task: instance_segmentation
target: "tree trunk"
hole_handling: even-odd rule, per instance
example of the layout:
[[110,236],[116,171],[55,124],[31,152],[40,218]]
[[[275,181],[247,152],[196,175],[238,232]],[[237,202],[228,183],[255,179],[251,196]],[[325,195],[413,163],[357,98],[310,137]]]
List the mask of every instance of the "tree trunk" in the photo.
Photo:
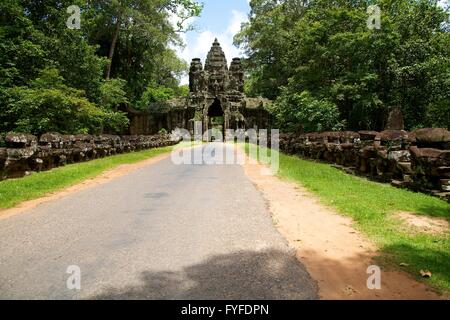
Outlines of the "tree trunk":
[[112,63],[119,33],[120,31],[121,18],[122,14],[120,13],[119,13],[116,24],[112,41],[110,47],[108,58],[108,64],[106,68],[105,79],[109,81],[110,78]]

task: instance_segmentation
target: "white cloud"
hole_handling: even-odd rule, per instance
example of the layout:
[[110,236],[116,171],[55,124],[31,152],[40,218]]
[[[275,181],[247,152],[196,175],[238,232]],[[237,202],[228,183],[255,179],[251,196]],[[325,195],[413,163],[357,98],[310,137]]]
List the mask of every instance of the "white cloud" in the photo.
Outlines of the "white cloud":
[[247,15],[244,13],[236,10],[232,10],[232,18],[230,22],[229,26],[227,30],[227,33],[229,33],[233,35],[237,34],[240,31],[242,23],[247,21]]

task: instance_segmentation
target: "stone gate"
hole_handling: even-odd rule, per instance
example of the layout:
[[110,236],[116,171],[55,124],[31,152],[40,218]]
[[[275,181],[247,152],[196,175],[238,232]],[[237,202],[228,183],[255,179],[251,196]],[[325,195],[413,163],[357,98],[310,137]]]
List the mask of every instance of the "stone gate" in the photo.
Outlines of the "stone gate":
[[201,121],[204,133],[211,129],[221,130],[223,137],[227,129],[266,129],[269,125],[269,115],[265,107],[270,101],[263,98],[249,98],[244,95],[244,71],[240,58],[234,58],[229,66],[224,52],[216,38],[207,56],[204,67],[200,58],[194,58],[191,63],[189,74],[189,85],[190,91],[189,96],[168,101],[164,106],[150,106],[148,113],[129,111],[131,123],[129,134],[154,134],[163,128],[169,131],[179,128],[187,129],[193,133],[195,122]]
[[221,126],[222,133],[228,129],[239,129],[245,127],[245,119],[242,110],[245,106],[244,85],[244,71],[242,67],[240,58],[233,58],[229,69],[225,55],[219,43],[216,38],[207,57],[204,68],[199,58],[193,59],[191,64],[189,76],[190,82],[190,90],[189,105],[195,109],[195,120],[203,122],[203,129],[206,131],[218,125]]

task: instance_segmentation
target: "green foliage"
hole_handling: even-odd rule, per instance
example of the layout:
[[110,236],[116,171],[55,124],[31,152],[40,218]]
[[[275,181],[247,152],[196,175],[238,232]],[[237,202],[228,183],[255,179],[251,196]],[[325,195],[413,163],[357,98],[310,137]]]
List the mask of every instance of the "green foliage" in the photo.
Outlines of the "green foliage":
[[156,88],[148,88],[145,92],[143,96],[145,100],[151,103],[152,102],[163,102],[169,100],[174,97],[174,90],[170,88],[162,87],[158,87]]
[[7,102],[8,107],[2,113],[8,120],[7,126],[11,130],[19,132],[26,132],[38,135],[47,132],[74,133],[100,132],[100,129],[111,120],[114,129],[122,129],[129,121],[121,114],[100,108],[86,98],[81,90],[74,89],[65,85],[62,78],[56,69],[45,69],[38,78],[31,82],[29,87],[14,87],[7,90],[8,101]]
[[426,121],[426,125],[430,126],[450,129],[450,99],[445,99],[431,103],[427,110]]
[[367,26],[368,15],[365,10],[374,1],[322,0],[309,1],[293,0],[274,1],[268,0],[251,0],[252,11],[250,20],[236,37],[234,41],[245,49],[249,57],[247,63],[250,79],[246,91],[252,95],[261,95],[274,100],[283,94],[282,87],[292,93],[309,92],[320,100],[324,99],[338,106],[340,119],[345,121],[348,129],[383,129],[389,107],[402,106],[407,129],[423,126],[448,126],[449,117],[439,120],[431,115],[439,105],[443,116],[448,114],[440,101],[448,100],[450,60],[450,33],[443,28],[450,16],[432,0],[381,0],[376,3],[381,7],[382,23],[380,30],[370,30]]
[[204,5],[203,3],[198,3],[194,1],[190,0],[175,0],[173,1],[166,1],[166,5],[168,6],[169,11],[176,15],[178,19],[176,26],[177,26],[177,31],[182,31],[186,32],[195,30],[193,25],[187,25],[186,27],[186,22],[192,17],[196,17],[200,15],[203,9]]
[[[182,73],[187,71],[187,64],[179,59],[169,45],[174,44],[181,45],[182,43],[179,33],[193,28],[186,24],[189,18],[200,14],[202,7],[196,1],[188,0],[128,0],[122,1],[94,0],[86,7],[87,27],[90,41],[100,45],[99,52],[101,56],[111,57],[110,77],[124,79],[127,83],[127,94],[131,103],[139,100],[148,86],[154,83],[158,85],[174,88],[178,86],[178,78]],[[171,17],[178,17],[179,26],[172,26]]]
[[[96,54],[98,47],[96,43],[89,43],[85,27],[88,23],[83,14],[82,19],[82,30],[69,30],[66,25],[68,17],[66,10],[70,5],[77,5],[81,7],[84,13],[86,9],[86,2],[81,0],[45,1],[28,1],[8,0],[18,8],[13,19],[24,20],[29,26],[29,30],[22,35],[30,42],[42,49],[41,56],[42,58],[32,74],[23,82],[14,84],[23,85],[34,79],[39,71],[45,68],[57,68],[68,86],[83,90],[91,101],[95,101],[98,94],[103,75],[103,70],[106,64],[106,59]],[[7,36],[15,40],[17,39],[14,33],[9,27]],[[37,54],[32,53],[29,61],[34,62]],[[22,67],[21,73],[29,67],[27,62]]]
[[185,97],[189,96],[189,94],[190,90],[189,85],[181,85],[175,89],[175,96],[178,97]]
[[39,70],[43,67],[46,62],[46,51],[42,45],[42,39],[46,37],[40,32],[34,28],[33,24],[23,13],[23,9],[18,1],[12,0],[0,1],[0,86],[24,85],[37,76]]
[[269,111],[275,115],[275,125],[287,131],[309,131],[340,130],[344,126],[339,120],[339,112],[335,104],[325,100],[318,100],[312,97],[310,93],[306,91],[299,93],[292,93],[285,89],[276,101],[269,107]]
[[128,102],[125,91],[126,81],[119,79],[110,79],[106,80],[101,84],[100,89],[101,96],[100,97],[100,105],[104,108],[111,110],[117,110],[121,104],[127,104]]
[[126,113],[122,112],[115,112],[108,110],[103,110],[102,121],[102,125],[106,130],[106,131],[114,133],[119,133],[123,132],[123,129],[126,128],[129,124],[129,120]]
[[171,88],[158,86],[156,87],[148,87],[142,96],[141,100],[136,104],[138,110],[148,111],[151,106],[158,105],[164,105],[164,101],[165,102],[171,99],[175,96],[175,91]]
[[[151,84],[155,87],[165,87],[177,92],[180,75],[187,70],[187,64],[177,57],[170,44],[181,45],[180,33],[193,28],[185,22],[191,17],[199,15],[203,6],[192,0],[132,0],[118,1],[95,0],[86,2],[82,0],[45,0],[39,1],[5,0],[0,2],[0,132],[15,131],[27,131],[38,133],[49,130],[64,132],[119,132],[129,123],[126,115],[118,110],[141,99],[146,88]],[[81,30],[71,30],[65,25],[69,16],[65,9],[71,5],[78,5],[81,9]],[[111,74],[105,82],[104,78],[106,66],[111,66]],[[181,22],[176,26],[172,26],[171,19],[175,15]],[[112,47],[114,51],[112,59],[108,59]],[[114,37],[117,41],[113,47]]]
[[[425,281],[439,289],[450,291],[450,253],[448,249],[450,245],[450,239],[448,233],[436,234],[427,234],[418,232],[402,223],[396,216],[400,212],[408,212],[415,213],[420,216],[435,217],[450,221],[450,204],[439,199],[423,194],[395,188],[387,184],[376,183],[347,174],[327,164],[304,160],[297,157],[289,156],[280,153],[280,169],[278,176],[300,184],[319,197],[322,203],[336,209],[339,213],[351,217],[355,222],[355,226],[377,244],[380,253],[379,262],[387,263],[397,269],[401,262],[409,265],[401,269],[406,270],[421,281]],[[433,273],[433,277],[425,280],[420,277],[420,270],[429,270]],[[266,150],[259,149],[259,154],[265,154]]]

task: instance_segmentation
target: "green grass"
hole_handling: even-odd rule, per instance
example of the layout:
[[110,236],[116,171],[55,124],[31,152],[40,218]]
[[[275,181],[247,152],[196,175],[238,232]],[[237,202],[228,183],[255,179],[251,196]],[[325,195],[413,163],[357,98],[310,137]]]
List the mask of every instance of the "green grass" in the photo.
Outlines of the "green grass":
[[[282,178],[299,183],[318,196],[323,204],[335,208],[340,213],[351,217],[356,223],[356,227],[376,243],[380,251],[379,263],[399,268],[400,262],[410,265],[402,268],[417,278],[443,291],[450,292],[450,232],[439,235],[432,235],[420,233],[406,226],[394,216],[399,212],[409,212],[425,216],[445,218],[450,222],[450,204],[436,198],[422,194],[395,188],[387,184],[378,183],[347,174],[327,164],[310,161],[291,156],[280,154],[280,169],[278,175]],[[428,270],[432,272],[432,277],[428,279],[421,279],[419,275],[420,270]]]
[[81,182],[87,179],[93,178],[108,170],[123,164],[130,164],[154,157],[161,154],[170,152],[174,147],[165,147],[163,148],[158,148],[118,155],[81,163],[73,164],[47,171],[38,173],[34,173],[24,178],[7,180],[0,182],[0,208],[10,208],[24,201],[39,198],[49,193],[57,191],[67,187]]

